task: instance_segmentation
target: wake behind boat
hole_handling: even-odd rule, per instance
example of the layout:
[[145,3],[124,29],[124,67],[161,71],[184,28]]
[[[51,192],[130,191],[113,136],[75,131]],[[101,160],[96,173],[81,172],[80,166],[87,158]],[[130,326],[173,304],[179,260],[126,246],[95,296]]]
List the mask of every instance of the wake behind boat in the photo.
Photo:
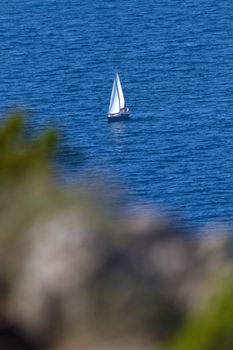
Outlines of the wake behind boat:
[[120,74],[116,73],[114,79],[113,85],[110,102],[108,114],[108,121],[110,122],[115,121],[124,120],[129,118],[129,110],[126,106],[122,88],[120,80],[119,75]]

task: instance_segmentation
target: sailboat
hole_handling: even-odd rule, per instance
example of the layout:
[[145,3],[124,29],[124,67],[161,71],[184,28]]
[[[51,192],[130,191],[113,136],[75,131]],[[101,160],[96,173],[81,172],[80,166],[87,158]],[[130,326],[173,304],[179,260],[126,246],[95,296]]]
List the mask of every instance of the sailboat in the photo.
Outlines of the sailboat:
[[109,122],[114,121],[124,120],[129,118],[129,110],[126,106],[121,84],[120,80],[119,75],[120,74],[116,73],[114,78],[111,96],[109,108],[108,113],[108,120]]

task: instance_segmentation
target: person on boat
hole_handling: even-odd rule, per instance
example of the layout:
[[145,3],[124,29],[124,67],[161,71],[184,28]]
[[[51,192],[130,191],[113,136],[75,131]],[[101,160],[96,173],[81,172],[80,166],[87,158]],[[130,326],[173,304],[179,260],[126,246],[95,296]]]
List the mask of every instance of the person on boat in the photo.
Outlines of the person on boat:
[[124,107],[120,109],[120,112],[128,112],[128,108],[126,107]]

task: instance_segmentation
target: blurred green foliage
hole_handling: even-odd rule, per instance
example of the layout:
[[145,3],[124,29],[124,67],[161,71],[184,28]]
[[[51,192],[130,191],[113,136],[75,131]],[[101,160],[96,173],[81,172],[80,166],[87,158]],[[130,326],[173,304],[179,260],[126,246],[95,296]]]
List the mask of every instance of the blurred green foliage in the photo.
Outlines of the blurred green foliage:
[[0,184],[14,180],[24,179],[25,175],[31,174],[36,175],[47,169],[48,161],[56,142],[56,135],[53,131],[46,132],[36,140],[28,140],[25,136],[25,114],[19,111],[14,113],[6,119],[4,124],[0,127],[0,148],[1,152],[0,159]]
[[218,291],[208,302],[201,311],[200,311],[194,316],[186,322],[185,326],[181,329],[166,350],[220,350],[218,349],[227,350],[233,350],[233,283],[224,283],[218,287]]
[[0,132],[0,257],[1,271],[3,271],[4,279],[13,282],[16,275],[21,244],[20,243],[28,225],[41,213],[46,212],[49,208],[53,208],[57,199],[55,195],[50,193],[53,189],[49,183],[50,171],[49,159],[51,159],[57,138],[55,132],[51,131],[47,131],[37,138],[26,136],[25,130],[26,128],[27,115],[25,111],[17,110],[1,121]]

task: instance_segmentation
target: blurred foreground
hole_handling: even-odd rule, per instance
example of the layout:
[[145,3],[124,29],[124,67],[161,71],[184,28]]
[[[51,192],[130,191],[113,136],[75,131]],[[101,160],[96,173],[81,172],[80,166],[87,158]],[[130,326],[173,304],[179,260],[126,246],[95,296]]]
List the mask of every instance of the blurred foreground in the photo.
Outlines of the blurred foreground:
[[132,217],[106,214],[102,200],[103,196],[89,193],[78,189],[66,190],[54,183],[49,166],[49,161],[57,137],[50,132],[33,141],[24,136],[24,119],[19,113],[7,118],[0,130],[0,196],[1,200],[0,223],[0,349],[12,350],[47,349],[57,350],[100,349],[148,350],[153,349],[176,350],[233,350],[233,260],[232,235],[222,230],[200,240],[189,239],[187,234],[181,232],[167,219],[141,213]]

